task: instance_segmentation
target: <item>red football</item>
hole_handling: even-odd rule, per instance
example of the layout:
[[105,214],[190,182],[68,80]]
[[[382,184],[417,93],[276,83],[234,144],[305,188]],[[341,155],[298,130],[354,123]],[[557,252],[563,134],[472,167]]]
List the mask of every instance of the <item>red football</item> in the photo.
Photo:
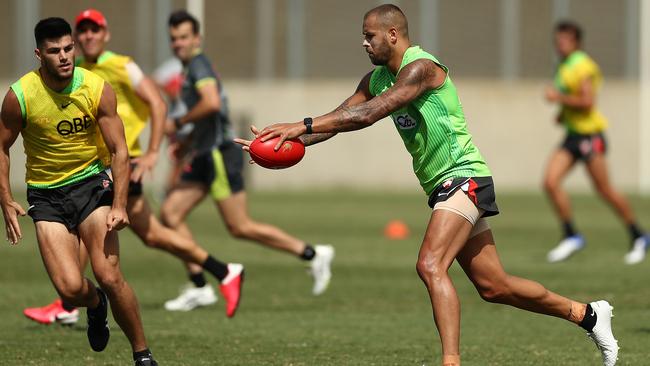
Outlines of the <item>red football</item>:
[[303,157],[305,153],[305,148],[303,143],[298,139],[291,139],[284,142],[278,151],[274,151],[274,147],[279,142],[279,137],[278,137],[262,142],[258,139],[253,140],[250,146],[250,155],[256,163],[263,167],[271,169],[282,169],[290,167],[298,163]]

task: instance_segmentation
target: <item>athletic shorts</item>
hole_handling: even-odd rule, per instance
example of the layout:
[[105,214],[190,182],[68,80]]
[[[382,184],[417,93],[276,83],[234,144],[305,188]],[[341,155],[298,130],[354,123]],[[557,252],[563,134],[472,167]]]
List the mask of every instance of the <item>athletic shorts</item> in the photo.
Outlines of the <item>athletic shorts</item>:
[[607,147],[605,137],[602,133],[587,135],[577,134],[568,134],[560,147],[566,150],[577,160],[588,161],[596,154],[605,154]]
[[[431,208],[435,208],[436,204],[447,201],[456,191],[460,190],[465,193],[470,200],[477,208],[484,212],[479,216],[484,217],[494,216],[499,213],[497,206],[493,180],[489,177],[474,177],[450,178],[437,187],[429,197],[428,204]],[[476,222],[472,222],[474,225]]]
[[213,199],[218,201],[223,200],[244,189],[244,179],[242,174],[243,170],[244,162],[243,150],[232,141],[210,151],[196,156],[183,168],[183,172],[180,179],[183,182],[192,182],[202,184],[209,188]]
[[[128,197],[136,197],[141,196],[143,192],[143,188],[142,181],[138,182],[134,182],[130,180],[129,179],[128,193]],[[137,164],[136,164],[132,162],[130,164],[130,173],[128,174],[132,174]],[[112,180],[112,173],[110,168],[106,170]]]
[[[134,182],[130,180],[129,179],[128,196],[129,197],[134,197],[141,196],[143,192],[143,188],[142,181],[138,182]],[[130,163],[130,167],[131,173],[132,173],[135,168],[138,165],[132,162]]]
[[112,205],[113,197],[112,181],[105,171],[78,182],[58,188],[47,189],[27,188],[27,199],[29,204],[28,213],[32,218],[34,222],[42,221],[57,222],[64,224],[70,231],[74,231],[97,207]]

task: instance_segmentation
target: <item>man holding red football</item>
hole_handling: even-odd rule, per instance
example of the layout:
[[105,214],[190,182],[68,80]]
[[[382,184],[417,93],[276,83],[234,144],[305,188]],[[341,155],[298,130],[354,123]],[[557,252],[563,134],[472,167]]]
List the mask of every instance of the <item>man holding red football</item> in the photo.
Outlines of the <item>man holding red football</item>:
[[[200,50],[201,39],[198,20],[184,10],[172,13],[169,19],[170,40],[173,53],[182,62],[184,78],[180,98],[187,108],[187,113],[167,123],[167,132],[174,133],[185,149],[178,154],[187,163],[179,180],[172,188],[162,205],[161,215],[164,223],[188,237],[193,236],[185,222],[187,215],[209,194],[216,204],[230,234],[238,238],[247,239],[294,255],[310,263],[310,271],[314,278],[313,295],[320,295],[327,289],[331,276],[330,266],[334,256],[334,248],[329,245],[311,245],[288,234],[275,226],[253,220],[247,212],[247,197],[242,176],[243,160],[242,150],[234,143],[228,113],[228,101],[221,82],[207,57]],[[165,307],[169,310],[191,310],[202,295],[200,289],[207,285],[200,266],[186,263],[193,286],[184,289],[178,298],[168,301]]]
[[[618,346],[611,329],[612,306],[606,301],[597,301],[587,304],[575,301],[551,292],[538,283],[506,273],[500,262],[493,236],[486,217],[498,214],[491,172],[469,134],[464,114],[454,85],[449,76],[449,69],[430,54],[409,42],[407,18],[397,6],[387,4],[377,7],[366,13],[363,23],[363,46],[376,68],[364,76],[353,95],[334,111],[315,118],[306,118],[301,122],[276,124],[254,132],[257,138],[266,141],[279,136],[276,151],[286,139],[299,138],[307,145],[323,141],[338,133],[366,128],[385,117],[391,117],[413,160],[414,171],[428,197],[428,204],[433,209],[420,250],[416,268],[429,293],[435,322],[441,341],[443,366],[460,366],[460,302],[448,271],[454,260],[459,263],[482,297],[486,301],[514,306],[520,309],[565,319],[585,329],[600,351],[605,366],[616,365]],[[249,149],[250,141],[238,139],[245,149]]]

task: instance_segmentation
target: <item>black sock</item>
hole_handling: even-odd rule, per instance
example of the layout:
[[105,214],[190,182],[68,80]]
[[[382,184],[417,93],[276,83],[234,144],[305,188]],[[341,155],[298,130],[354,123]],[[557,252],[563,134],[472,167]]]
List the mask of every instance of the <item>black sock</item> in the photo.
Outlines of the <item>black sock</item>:
[[93,317],[105,318],[107,315],[107,299],[105,294],[98,286],[96,289],[99,300],[97,307],[93,308],[87,307],[87,316],[95,318]]
[[202,265],[204,269],[205,269],[217,278],[221,282],[226,277],[228,273],[228,269],[227,264],[219,261],[210,255]]
[[141,351],[139,351],[133,352],[133,360],[135,361],[142,357],[151,357],[152,354],[148,348],[145,349]]
[[597,316],[595,312],[592,308],[590,304],[587,304],[585,315],[583,319],[579,324],[579,326],[586,330],[588,332],[592,332],[597,320]]
[[76,307],[67,302],[62,300],[62,306],[65,311],[70,312],[77,308]]
[[316,253],[314,248],[309,244],[306,244],[305,248],[303,252],[300,256],[301,259],[309,261],[313,259]]
[[203,287],[206,285],[206,281],[202,271],[200,272],[195,274],[191,273],[189,274],[189,278],[192,283],[198,288]]
[[636,223],[633,223],[628,226],[630,234],[632,238],[632,240],[635,240],[640,237],[643,236],[643,233],[639,228]]
[[571,221],[564,221],[562,224],[563,229],[565,238],[566,237],[569,237],[577,235],[577,233],[575,230]]

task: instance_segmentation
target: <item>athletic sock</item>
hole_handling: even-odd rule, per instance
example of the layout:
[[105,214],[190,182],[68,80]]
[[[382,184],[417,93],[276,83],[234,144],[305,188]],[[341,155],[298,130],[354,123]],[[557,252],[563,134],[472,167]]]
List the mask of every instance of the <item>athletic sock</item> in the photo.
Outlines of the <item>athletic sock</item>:
[[633,241],[640,237],[644,235],[640,228],[638,227],[636,223],[633,223],[628,226],[629,230],[631,236]]
[[107,300],[104,296],[106,296],[105,293],[102,297],[101,291],[102,291],[98,286],[97,288],[97,295],[99,299],[99,301],[97,307],[93,308],[89,307],[87,309],[87,315],[90,317],[96,317],[101,315],[105,316],[106,312]]
[[137,360],[142,357],[149,357],[152,355],[149,349],[147,348],[143,349],[145,350],[133,352],[133,359],[134,361]]
[[300,256],[301,259],[309,261],[313,259],[314,258],[316,254],[315,250],[310,244],[306,244],[305,248],[303,252]]
[[65,301],[62,301],[62,307],[65,311],[70,312],[76,309],[76,307]]
[[203,274],[203,272],[200,272],[195,274],[191,273],[189,274],[189,278],[191,282],[196,286],[194,287],[200,288],[205,286],[207,282]]
[[228,273],[228,269],[227,264],[219,261],[210,255],[209,255],[205,262],[203,263],[202,267],[213,275],[221,282],[226,277]]
[[570,221],[564,221],[562,224],[565,238],[566,237],[571,237],[577,235],[577,233],[574,228],[573,223],[569,220]]
[[592,332],[597,320],[597,316],[595,312],[592,308],[590,304],[587,304],[585,315],[583,319],[578,325],[584,329],[588,332]]

